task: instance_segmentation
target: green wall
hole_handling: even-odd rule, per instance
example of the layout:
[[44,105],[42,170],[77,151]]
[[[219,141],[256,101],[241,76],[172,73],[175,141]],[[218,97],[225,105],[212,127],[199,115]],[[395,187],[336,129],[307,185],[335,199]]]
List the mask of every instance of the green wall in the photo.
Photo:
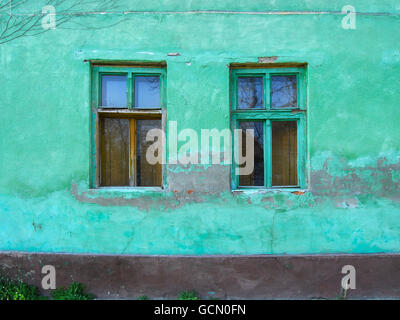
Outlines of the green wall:
[[[400,127],[397,122],[400,117],[400,5],[393,1],[351,1],[358,12],[382,14],[357,14],[356,30],[343,30],[341,14],[241,14],[224,12],[194,13],[184,12],[190,10],[265,11],[340,11],[347,1],[189,1],[169,0],[165,1],[120,1],[115,10],[156,11],[121,15],[113,14],[74,18],[71,22],[39,35],[21,37],[0,46],[0,250],[10,251],[134,254],[260,254],[398,252],[400,247]],[[211,166],[167,167],[168,189],[161,192],[151,191],[96,190],[89,189],[90,171],[91,116],[90,85],[90,59],[144,61],[165,61],[167,65],[167,120],[177,120],[178,128],[209,129],[229,129],[229,63],[257,62],[257,57],[278,56],[277,62],[308,62],[307,158],[308,187],[304,194],[274,191],[230,192],[229,166]],[[166,56],[171,52],[180,52],[180,57]]]

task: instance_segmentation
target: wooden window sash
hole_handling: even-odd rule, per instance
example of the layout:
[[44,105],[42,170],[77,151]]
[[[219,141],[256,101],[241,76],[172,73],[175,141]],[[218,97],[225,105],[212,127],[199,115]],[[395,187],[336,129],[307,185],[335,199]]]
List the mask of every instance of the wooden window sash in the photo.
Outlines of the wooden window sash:
[[[264,187],[256,186],[239,186],[239,176],[235,174],[237,166],[234,160],[238,150],[238,146],[234,145],[232,156],[233,163],[231,173],[232,180],[231,183],[233,189],[291,189],[306,188],[306,175],[305,171],[306,149],[305,133],[306,121],[305,69],[294,67],[292,68],[253,68],[255,69],[236,68],[231,70],[231,130],[237,129],[239,120],[255,121],[260,120],[264,120]],[[289,186],[272,186],[272,132],[271,121],[296,121],[297,127],[297,185]],[[253,110],[243,109],[237,109],[237,81],[238,77],[249,76],[260,76],[261,74],[264,78],[264,109],[257,109]],[[271,109],[270,79],[271,75],[295,75],[297,76],[297,108],[277,109]]]

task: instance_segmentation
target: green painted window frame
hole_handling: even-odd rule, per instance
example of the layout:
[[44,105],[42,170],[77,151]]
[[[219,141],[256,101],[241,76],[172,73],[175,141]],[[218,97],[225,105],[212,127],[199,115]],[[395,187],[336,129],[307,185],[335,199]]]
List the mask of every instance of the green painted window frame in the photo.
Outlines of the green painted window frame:
[[[106,109],[130,109],[141,110],[164,109],[166,106],[166,69],[161,67],[123,67],[101,66],[94,66],[92,69],[92,100],[97,108]],[[134,106],[135,84],[135,76],[160,76],[160,106],[152,108],[138,108]],[[127,106],[101,106],[101,92],[102,87],[101,78],[102,75],[127,75]]]
[[[100,155],[99,150],[99,121],[101,116],[120,114],[127,117],[150,116],[148,117],[160,116],[162,125],[162,129],[166,134],[166,109],[167,105],[166,88],[167,79],[166,76],[166,67],[160,66],[113,66],[91,65],[91,137],[90,182],[90,187],[96,189],[100,188],[105,189],[117,189],[115,188],[138,190],[154,190],[165,189],[167,183],[165,165],[162,163],[162,182],[161,187],[147,187],[135,186],[113,187],[105,187],[100,185],[99,159]],[[135,85],[134,80],[136,76],[154,76],[157,75],[160,77],[160,106],[152,108],[138,108],[134,106],[134,91]],[[127,106],[101,106],[102,93],[101,88],[102,88],[101,75],[127,75]]]
[[[240,189],[306,189],[307,182],[306,167],[306,123],[307,119],[306,114],[306,68],[301,67],[282,67],[278,68],[239,68],[231,69],[230,83],[231,109],[231,129],[233,133],[237,129],[239,121],[262,121],[264,125],[264,186],[239,186],[239,176],[235,174],[238,167],[234,160],[237,156],[238,150],[237,146],[233,145],[231,173],[231,186],[233,190]],[[272,134],[271,121],[297,121],[297,170],[298,184],[295,186],[272,186]],[[271,109],[271,75],[297,75],[297,108]],[[258,76],[263,78],[264,109],[237,109],[238,100],[237,97],[238,94],[237,85],[239,77],[247,77],[250,76]]]

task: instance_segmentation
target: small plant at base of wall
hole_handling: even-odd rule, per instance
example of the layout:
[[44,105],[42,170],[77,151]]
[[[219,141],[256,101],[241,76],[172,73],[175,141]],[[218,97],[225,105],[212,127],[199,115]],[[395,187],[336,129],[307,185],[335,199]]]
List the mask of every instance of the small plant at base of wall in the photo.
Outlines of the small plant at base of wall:
[[38,288],[32,285],[29,285],[21,281],[15,280],[11,280],[7,278],[0,278],[0,300],[45,300],[49,298],[41,296],[40,295]]
[[199,297],[196,291],[192,290],[190,291],[181,291],[178,295],[178,300],[199,300]]
[[84,285],[80,283],[74,282],[69,287],[69,288],[62,287],[55,290],[51,293],[53,299],[56,300],[92,300],[96,297],[92,294],[88,293],[85,292],[85,287]]

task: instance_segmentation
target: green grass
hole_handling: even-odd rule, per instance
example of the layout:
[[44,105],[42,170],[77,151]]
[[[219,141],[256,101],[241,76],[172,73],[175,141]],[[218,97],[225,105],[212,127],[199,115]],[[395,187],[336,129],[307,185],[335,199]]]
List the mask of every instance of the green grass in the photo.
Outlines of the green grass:
[[21,281],[17,280],[11,280],[7,278],[1,277],[0,280],[0,300],[42,300],[47,298],[40,295],[38,288],[32,285],[29,285]]
[[199,300],[199,297],[196,291],[192,290],[190,291],[181,291],[178,295],[178,300]]
[[62,287],[59,288],[55,290],[51,293],[53,299],[56,300],[91,300],[95,298],[96,297],[92,294],[88,293],[85,292],[85,287],[84,285],[80,283],[74,282],[68,288]]
[[[41,295],[39,290],[36,286],[30,285],[20,280],[12,280],[6,277],[0,276],[0,300],[45,300],[49,299],[49,297]],[[74,282],[68,288],[62,287],[52,291],[51,294],[53,300],[91,300],[95,298],[95,296],[89,293],[85,292],[85,288],[83,284]]]

